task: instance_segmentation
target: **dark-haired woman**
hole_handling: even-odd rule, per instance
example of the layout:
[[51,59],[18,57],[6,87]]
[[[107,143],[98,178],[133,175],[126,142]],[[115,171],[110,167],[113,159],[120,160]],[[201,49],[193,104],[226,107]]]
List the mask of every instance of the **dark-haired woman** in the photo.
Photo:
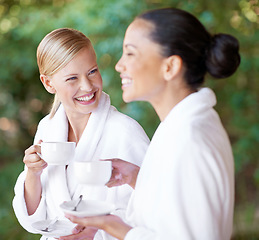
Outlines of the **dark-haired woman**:
[[171,239],[184,240],[227,240],[231,238],[232,229],[234,198],[234,174],[233,159],[230,142],[217,113],[213,108],[216,103],[215,95],[211,89],[201,87],[204,81],[204,77],[207,72],[215,78],[225,78],[233,74],[239,65],[240,61],[238,41],[234,37],[224,34],[210,35],[201,23],[192,15],[183,10],[169,8],[150,11],[139,16],[131,23],[126,32],[123,47],[123,54],[116,66],[116,70],[121,73],[123,94],[123,98],[125,102],[141,100],[151,103],[160,118],[161,122],[154,135],[145,157],[143,164],[138,174],[138,167],[134,167],[121,160],[114,160],[114,174],[108,186],[126,183],[135,188],[128,210],[128,222],[124,223],[121,219],[112,215],[88,218],[79,218],[71,216],[66,216],[72,221],[81,225],[100,228],[119,239],[132,240],[167,240]]

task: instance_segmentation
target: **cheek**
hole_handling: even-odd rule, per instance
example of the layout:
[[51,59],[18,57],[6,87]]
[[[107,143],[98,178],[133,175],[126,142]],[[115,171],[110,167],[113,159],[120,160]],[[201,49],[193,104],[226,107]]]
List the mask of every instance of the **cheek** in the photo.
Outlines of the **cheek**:
[[135,71],[133,73],[133,77],[136,81],[137,84],[141,84],[148,83],[151,76],[152,77],[153,77],[153,73],[152,70],[148,64],[142,64],[144,65],[140,65],[136,67],[131,71]]
[[100,77],[98,81],[98,85],[100,89],[101,90],[102,90],[103,84],[103,82],[101,76]]
[[100,73],[97,74],[99,75],[97,75],[91,80],[93,85],[99,88],[102,88],[103,84],[103,81]]
[[62,100],[66,101],[66,99],[73,97],[76,93],[76,89],[70,86],[61,86],[61,87],[56,89],[56,93],[60,99],[60,100],[64,99]]

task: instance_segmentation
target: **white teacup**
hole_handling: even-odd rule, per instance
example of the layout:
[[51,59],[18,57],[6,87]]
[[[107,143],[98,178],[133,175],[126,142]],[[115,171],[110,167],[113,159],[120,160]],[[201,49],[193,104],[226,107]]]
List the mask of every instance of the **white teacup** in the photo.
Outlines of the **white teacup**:
[[48,163],[50,165],[66,165],[74,158],[76,143],[74,142],[43,142],[40,144],[41,148],[41,155],[42,159]]
[[110,161],[99,161],[85,162],[75,161],[74,163],[74,167],[75,175],[79,183],[83,184],[94,185],[104,185],[110,180],[112,172],[112,162]]

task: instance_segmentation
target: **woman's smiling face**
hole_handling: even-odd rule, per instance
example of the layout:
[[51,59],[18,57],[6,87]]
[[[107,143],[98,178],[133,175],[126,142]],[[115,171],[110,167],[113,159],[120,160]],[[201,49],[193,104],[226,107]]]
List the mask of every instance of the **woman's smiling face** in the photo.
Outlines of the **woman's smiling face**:
[[69,114],[88,114],[97,108],[101,94],[102,90],[102,79],[98,67],[96,60],[96,56],[93,47],[85,47],[63,68],[56,73],[52,76],[50,78],[51,83],[59,99],[63,105],[68,115]]
[[129,26],[126,32],[123,45],[123,54],[121,58],[115,66],[116,70],[121,73],[120,76],[122,80],[123,99],[125,102],[129,102],[137,100],[152,102],[155,101],[159,101],[159,97],[164,88],[164,84],[162,72],[162,65],[164,58],[161,54],[161,46],[150,39],[150,33],[154,26],[150,23],[141,19],[137,19]]

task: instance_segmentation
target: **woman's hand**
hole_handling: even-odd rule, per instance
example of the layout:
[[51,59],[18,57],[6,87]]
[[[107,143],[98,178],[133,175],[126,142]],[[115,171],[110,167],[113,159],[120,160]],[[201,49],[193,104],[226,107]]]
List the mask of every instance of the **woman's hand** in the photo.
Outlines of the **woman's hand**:
[[101,229],[105,231],[112,236],[120,240],[123,240],[128,232],[132,227],[131,227],[122,221],[118,216],[112,215],[108,215],[92,217],[88,217],[82,218],[66,214],[65,216],[71,221],[78,224],[82,227],[83,226],[87,228]]
[[[40,153],[41,153],[41,149],[40,145],[33,145],[26,149],[25,151],[25,155],[23,159],[24,164],[27,166],[28,170],[29,173],[35,175],[41,175],[43,169],[47,167],[47,163],[37,154]],[[43,141],[39,141],[40,144]]]
[[136,181],[138,174],[140,168],[136,165],[120,159],[108,159],[106,160],[112,161],[112,166],[113,170],[112,171],[112,175],[109,181],[106,185],[106,186],[110,187],[119,186],[125,184],[126,184],[130,185],[134,190],[135,188]]
[[86,240],[93,240],[95,236],[95,235],[98,230],[97,228],[89,227],[85,227],[78,225],[72,230],[73,234],[66,236],[60,237],[59,240],[81,240],[79,239]]

